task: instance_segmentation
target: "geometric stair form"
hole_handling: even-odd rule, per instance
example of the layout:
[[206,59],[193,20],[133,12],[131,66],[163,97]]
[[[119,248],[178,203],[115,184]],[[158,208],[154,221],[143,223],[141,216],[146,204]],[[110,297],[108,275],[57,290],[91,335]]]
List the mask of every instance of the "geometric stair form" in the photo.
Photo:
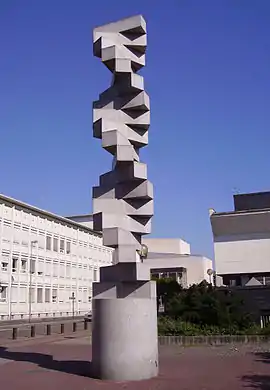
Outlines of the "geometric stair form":
[[93,202],[93,223],[94,229],[103,233],[103,244],[115,249],[113,265],[100,268],[100,282],[93,284],[92,364],[97,378],[113,380],[139,380],[151,378],[158,375],[157,321],[156,296],[156,283],[150,280],[150,270],[140,259],[138,252],[141,248],[141,236],[151,232],[151,219],[154,213],[153,198],[153,184],[147,180],[147,166],[140,161],[140,149],[148,144],[148,131],[150,124],[150,106],[149,97],[144,89],[144,79],[138,72],[145,64],[146,38],[146,23],[143,17],[139,15],[95,28],[93,35],[94,40],[93,47],[94,55],[99,58],[112,73],[112,82],[110,87],[99,95],[99,99],[93,103],[93,137],[101,140],[102,147],[113,156],[112,170],[99,176],[99,185],[93,188],[92,194]]
[[[146,22],[140,15],[116,23],[112,23],[94,29],[94,55],[98,57],[113,74],[112,86],[100,95],[99,100],[93,103],[93,136],[102,140],[102,147],[115,157],[113,170],[100,177],[100,185],[93,188],[93,225],[95,230],[102,230],[105,240],[111,247],[116,249],[114,259],[115,263],[126,262],[126,250],[118,249],[120,244],[118,240],[112,241],[115,234],[110,238],[112,228],[124,230],[131,234],[136,234],[136,245],[129,245],[130,251],[134,252],[127,257],[137,259],[136,252],[141,246],[141,236],[151,232],[151,218],[153,214],[153,193],[151,184],[147,179],[147,168],[145,164],[140,163],[139,150],[148,144],[148,130],[150,123],[150,106],[149,97],[144,90],[143,77],[137,74],[138,70],[145,65],[146,37]],[[104,197],[103,191],[110,188],[110,197]]]

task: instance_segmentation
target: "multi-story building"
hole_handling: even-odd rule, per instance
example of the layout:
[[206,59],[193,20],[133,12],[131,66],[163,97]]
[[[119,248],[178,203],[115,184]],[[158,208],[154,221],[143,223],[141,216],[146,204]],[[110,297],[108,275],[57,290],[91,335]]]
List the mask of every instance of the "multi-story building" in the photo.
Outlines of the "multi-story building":
[[184,289],[194,284],[198,284],[204,280],[213,282],[212,276],[208,274],[209,270],[212,270],[213,265],[211,260],[204,256],[191,254],[190,244],[181,239],[175,238],[143,238],[143,243],[149,248],[148,256],[144,263],[149,266],[152,277],[157,278],[174,278]]
[[231,286],[256,286],[270,284],[270,192],[263,192],[259,193],[238,194],[234,196],[234,211],[218,213],[212,210],[210,216],[214,240],[215,262],[217,275],[223,276],[223,284]]
[[78,222],[42,210],[0,194],[0,319],[16,318],[39,317],[81,315],[91,310],[92,288],[92,283],[99,280],[99,267],[112,264],[112,249],[102,246],[102,236],[88,227]]

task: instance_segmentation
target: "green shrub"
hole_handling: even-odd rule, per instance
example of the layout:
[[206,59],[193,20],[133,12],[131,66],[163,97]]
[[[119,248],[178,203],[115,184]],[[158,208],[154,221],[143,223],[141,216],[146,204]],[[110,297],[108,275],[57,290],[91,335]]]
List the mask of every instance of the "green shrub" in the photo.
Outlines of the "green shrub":
[[202,325],[185,322],[180,319],[175,319],[170,317],[162,316],[158,318],[158,331],[159,335],[168,336],[197,336],[220,335],[241,335],[250,334],[248,335],[259,334],[270,334],[270,328],[264,328],[264,333],[261,330],[258,326],[254,325],[246,329],[239,329],[236,324],[231,325],[227,327],[220,327],[213,325]]
[[262,335],[269,336],[270,334],[270,324],[267,325],[267,326],[261,329],[260,330],[260,334]]

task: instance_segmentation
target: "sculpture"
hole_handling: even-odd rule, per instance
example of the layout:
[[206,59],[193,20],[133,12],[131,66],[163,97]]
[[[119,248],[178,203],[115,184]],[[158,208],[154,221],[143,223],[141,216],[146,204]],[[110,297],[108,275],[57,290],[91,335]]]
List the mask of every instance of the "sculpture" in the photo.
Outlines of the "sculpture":
[[148,130],[150,123],[150,111],[149,98],[144,89],[144,78],[137,73],[145,64],[146,36],[146,21],[139,15],[98,27],[94,29],[94,55],[100,59],[113,74],[111,87],[104,91],[93,105],[93,136],[102,140],[102,147],[113,155],[112,170],[100,176],[99,186],[93,188],[93,217],[94,229],[103,232],[103,244],[114,248],[114,265],[100,268],[100,283],[93,283],[93,312],[92,363],[98,377],[105,379],[120,380],[137,380],[149,378],[157,375],[158,371],[156,289],[155,281],[150,281],[150,269],[142,263],[138,254],[141,249],[141,236],[151,232],[151,218],[153,214],[153,186],[147,179],[147,166],[139,161],[139,150],[148,144]]

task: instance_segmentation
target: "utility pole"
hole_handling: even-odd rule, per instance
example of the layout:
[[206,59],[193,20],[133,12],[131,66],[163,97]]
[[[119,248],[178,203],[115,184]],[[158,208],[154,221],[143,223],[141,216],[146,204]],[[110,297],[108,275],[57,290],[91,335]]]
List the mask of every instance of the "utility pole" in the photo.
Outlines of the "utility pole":
[[70,298],[68,299],[72,300],[72,316],[74,320],[75,314],[75,294],[73,291],[72,294]]
[[33,251],[33,247],[38,241],[36,240],[34,240],[30,242],[30,255],[29,272],[29,323],[31,322],[32,308],[32,275],[33,269],[32,271]]

